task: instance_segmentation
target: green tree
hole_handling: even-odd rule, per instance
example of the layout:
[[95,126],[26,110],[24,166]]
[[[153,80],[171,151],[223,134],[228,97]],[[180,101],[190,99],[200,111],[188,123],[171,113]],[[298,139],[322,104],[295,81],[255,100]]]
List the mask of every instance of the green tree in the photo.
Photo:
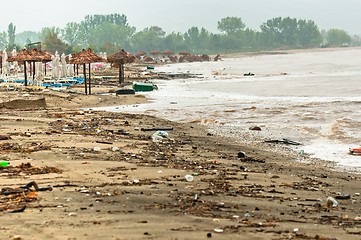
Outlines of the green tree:
[[109,22],[106,22],[93,28],[90,32],[89,39],[88,38],[89,46],[93,49],[97,51],[116,52],[122,49],[129,49],[130,45],[130,37],[135,33],[135,28],[131,27],[127,27],[123,25],[114,24]]
[[[183,36],[183,34],[173,32],[164,37],[163,43],[164,49],[169,50],[171,50],[175,52],[179,52],[185,50],[189,51],[189,50]],[[134,49],[132,50],[135,52],[138,50]]]
[[50,52],[55,53],[57,50],[61,55],[61,53],[65,53],[67,54],[71,53],[71,47],[60,39],[58,36],[58,33],[55,31],[46,31],[45,29],[46,35],[44,36],[43,43],[44,49],[49,51]]
[[199,27],[193,27],[189,29],[188,30],[184,35],[184,38],[188,47],[187,51],[191,51],[193,52],[199,49],[200,49],[202,43],[200,37],[200,32],[198,28]]
[[23,47],[27,46],[29,43],[38,42],[40,41],[39,36],[40,35],[36,32],[30,31],[27,31],[16,34],[16,44]]
[[218,30],[228,35],[242,31],[246,26],[243,22],[241,18],[235,17],[225,17],[227,18],[223,18],[219,21],[217,26]]
[[296,39],[297,24],[297,20],[296,19],[286,18],[284,19],[280,17],[276,18],[274,18],[261,25],[261,29],[264,35],[265,45],[270,46],[268,47],[290,46],[295,45]]
[[16,28],[11,22],[8,27],[8,47],[9,49],[15,47],[15,36]]
[[4,50],[7,46],[8,48],[8,42],[7,38],[8,40],[7,33],[5,32],[0,32],[0,50]]
[[292,18],[283,18],[280,17],[269,20],[261,25],[261,29],[262,33],[261,40],[264,46],[273,48],[276,47],[288,47],[305,46],[309,46],[321,43],[321,35],[316,24],[313,21],[299,20]]
[[133,31],[131,30],[136,28],[130,26],[128,22],[127,18],[123,13],[122,15],[118,14],[111,14],[107,15],[88,15],[84,18],[86,19],[80,23],[81,25],[81,35],[85,45],[90,43],[88,41],[91,36],[90,35],[91,31],[94,34],[93,29],[97,28],[105,23],[110,23],[114,25],[120,25],[125,27],[126,28],[130,28],[128,32],[132,32]]
[[163,43],[165,36],[166,33],[160,27],[156,26],[151,26],[150,28],[146,28],[143,30],[134,34],[133,38],[132,39],[132,47],[133,49],[142,50],[148,52],[154,50],[168,50],[164,47]]
[[346,31],[338,29],[332,29],[327,32],[327,40],[328,44],[335,46],[349,45],[351,41],[351,37],[350,36]]
[[310,20],[306,21],[307,20],[299,20],[298,23],[297,41],[298,45],[302,46],[303,47],[311,47],[319,45],[322,43],[322,36],[317,25],[316,25],[314,21]]
[[66,24],[65,28],[61,30],[61,36],[64,41],[68,44],[74,48],[83,45],[84,41],[82,33],[82,28],[81,24],[73,22],[71,22]]
[[45,41],[46,38],[50,35],[54,35],[59,36],[61,32],[61,29],[56,27],[45,27],[43,28],[42,28],[39,34],[39,37],[40,41]]

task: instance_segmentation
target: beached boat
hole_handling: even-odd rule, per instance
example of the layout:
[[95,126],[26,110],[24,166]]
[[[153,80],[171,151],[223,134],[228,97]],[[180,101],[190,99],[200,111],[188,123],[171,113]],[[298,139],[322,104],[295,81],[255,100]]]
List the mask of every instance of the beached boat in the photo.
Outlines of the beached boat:
[[158,88],[155,84],[151,83],[134,82],[132,86],[133,89],[137,92],[141,92],[152,91],[158,89]]
[[351,148],[349,149],[349,153],[353,155],[361,155],[361,147],[354,147],[356,148]]

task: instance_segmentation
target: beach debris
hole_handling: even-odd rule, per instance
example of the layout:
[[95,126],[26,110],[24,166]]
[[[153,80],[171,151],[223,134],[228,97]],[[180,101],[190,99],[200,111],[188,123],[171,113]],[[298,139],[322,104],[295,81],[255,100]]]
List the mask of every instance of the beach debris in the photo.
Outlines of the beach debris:
[[1,160],[0,163],[0,167],[6,167],[11,164],[10,163],[9,161]]
[[73,212],[72,212],[67,215],[71,217],[76,217],[77,215],[77,213]]
[[244,73],[243,76],[255,76],[255,74],[251,72],[247,72],[249,73]]
[[168,131],[173,130],[173,127],[153,127],[151,128],[142,128],[139,130],[144,131]]
[[113,142],[102,140],[96,140],[96,143],[106,144],[111,145],[113,144]]
[[248,178],[248,174],[246,173],[241,173],[241,174],[245,180]]
[[247,157],[239,159],[242,161],[240,162],[251,162],[260,163],[264,163],[267,161],[263,160],[257,159],[249,157]]
[[282,140],[276,140],[278,139],[272,140],[267,140],[264,142],[269,143],[281,143],[291,145],[302,145],[302,143],[287,139],[283,138]]
[[224,230],[220,228],[216,228],[215,227],[214,232],[218,233],[222,233]]
[[352,148],[349,148],[349,154],[354,155],[361,155],[361,147],[356,147]]
[[250,127],[249,130],[256,131],[262,131],[261,127],[257,126],[253,126],[255,127]]
[[184,176],[186,177],[185,178],[187,182],[191,182],[195,179],[194,178],[192,175],[188,174]]
[[242,151],[240,152],[238,152],[237,157],[237,159],[246,158],[246,153]]
[[37,194],[30,188],[34,187],[36,192],[37,191],[52,191],[52,187],[50,186],[43,187],[39,187],[37,183],[33,181],[25,185],[17,188],[2,188],[0,192],[0,212],[4,212],[4,211],[12,213],[16,213],[23,212],[26,208],[27,204],[36,200],[37,200]]
[[152,137],[153,142],[158,142],[163,140],[167,138],[168,138],[169,135],[168,132],[164,131],[156,131],[152,136]]
[[338,207],[339,205],[339,204],[334,198],[329,196],[327,199],[326,206],[328,208],[334,207]]
[[340,200],[347,200],[351,198],[352,197],[348,194],[343,194],[345,195],[341,195],[335,196],[335,199]]
[[95,152],[100,152],[101,148],[97,147],[94,147],[93,150]]
[[118,147],[113,147],[110,149],[114,152],[120,151],[120,148]]
[[0,140],[9,140],[12,138],[8,135],[0,135]]
[[52,173],[62,173],[62,170],[58,169],[58,168],[46,166],[42,167],[37,167],[33,166],[29,163],[23,163],[17,166],[8,166],[5,168],[0,168],[0,174],[1,172],[2,176],[6,176],[3,174],[8,174],[9,176],[14,177],[18,175],[24,174],[29,175],[45,174]]

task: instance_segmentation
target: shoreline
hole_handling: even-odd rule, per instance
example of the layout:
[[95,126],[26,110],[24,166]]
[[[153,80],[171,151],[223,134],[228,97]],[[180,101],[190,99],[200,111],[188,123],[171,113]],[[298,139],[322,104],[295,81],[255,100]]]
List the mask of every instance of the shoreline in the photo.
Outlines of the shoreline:
[[[0,216],[7,224],[0,229],[7,240],[19,236],[23,239],[192,239],[216,238],[233,239],[250,239],[357,239],[361,231],[359,186],[361,179],[359,175],[333,171],[315,163],[300,163],[289,157],[260,148],[241,145],[215,135],[196,123],[178,123],[140,114],[130,114],[78,109],[89,104],[96,106],[105,103],[103,98],[79,95],[77,104],[69,104],[69,108],[61,108],[58,98],[44,97],[49,103],[47,107],[33,110],[1,110],[1,134],[7,134],[12,138],[0,141],[1,157],[11,162],[11,168],[1,169],[0,176],[4,187],[15,189],[33,180],[41,187],[52,185],[53,191],[37,191],[31,186],[27,192],[24,211],[10,213],[16,206],[5,204],[10,195],[0,195],[2,209]],[[169,127],[168,137],[160,141],[152,140],[155,131],[140,131],[141,128],[157,129],[159,127]],[[139,99],[121,96],[109,96],[108,103],[134,101]],[[26,174],[22,168],[19,173],[6,171],[18,169],[19,163],[31,163],[31,171]],[[338,205],[334,206],[326,199],[331,196],[336,199]],[[75,98],[63,98],[62,104],[71,103]],[[239,152],[248,153],[246,158],[237,158]],[[44,173],[39,175],[34,172],[38,168],[43,169]],[[189,182],[184,178],[187,174],[193,177]],[[51,172],[49,166],[62,172]]]

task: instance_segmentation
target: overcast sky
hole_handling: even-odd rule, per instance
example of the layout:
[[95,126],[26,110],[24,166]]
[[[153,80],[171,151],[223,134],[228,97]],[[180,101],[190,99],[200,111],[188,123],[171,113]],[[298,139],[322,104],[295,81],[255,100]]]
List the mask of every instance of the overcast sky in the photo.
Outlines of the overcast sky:
[[352,34],[361,34],[360,14],[361,6],[361,0],[61,0],[53,1],[49,0],[15,1],[6,0],[0,2],[1,9],[0,18],[0,31],[7,31],[8,24],[13,23],[16,27],[16,34],[25,31],[40,31],[42,27],[63,27],[69,22],[80,22],[86,15],[118,13],[127,15],[129,24],[136,27],[138,31],[151,26],[159,26],[168,33],[173,31],[185,33],[192,26],[203,27],[212,32],[217,32],[217,23],[221,18],[229,16],[241,17],[246,26],[259,31],[259,26],[266,21],[275,17],[289,17],[315,21],[320,28],[326,30],[333,28],[343,29]]

